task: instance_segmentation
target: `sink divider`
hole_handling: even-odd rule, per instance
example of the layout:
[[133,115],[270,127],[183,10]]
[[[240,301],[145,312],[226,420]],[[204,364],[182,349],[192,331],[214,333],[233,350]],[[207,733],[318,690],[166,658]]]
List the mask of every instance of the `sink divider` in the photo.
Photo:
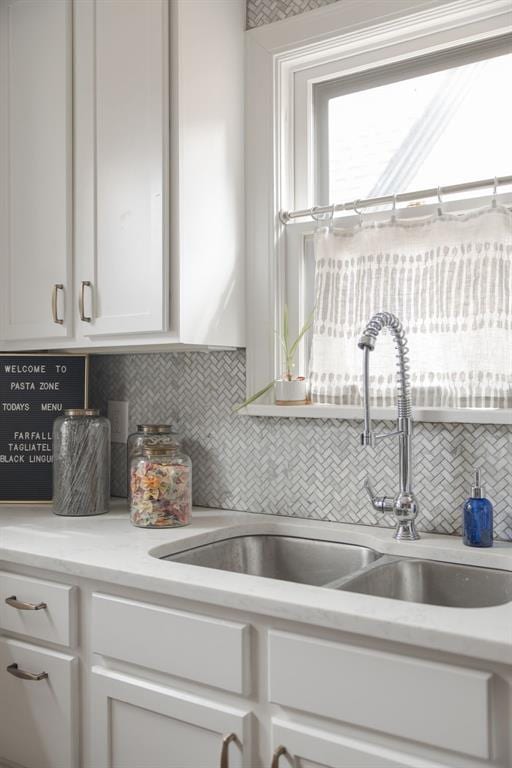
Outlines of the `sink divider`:
[[386,555],[380,555],[377,559],[372,562],[349,574],[334,580],[326,584],[322,585],[325,588],[341,590],[347,585],[362,574],[367,573],[371,570],[374,570],[382,565],[393,563],[404,558],[396,556]]

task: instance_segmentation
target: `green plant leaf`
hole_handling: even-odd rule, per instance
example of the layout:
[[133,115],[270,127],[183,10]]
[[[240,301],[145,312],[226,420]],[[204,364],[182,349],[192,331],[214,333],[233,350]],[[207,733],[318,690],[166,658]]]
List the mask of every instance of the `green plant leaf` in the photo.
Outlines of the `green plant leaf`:
[[263,396],[267,392],[274,386],[275,380],[272,380],[271,382],[254,394],[249,397],[242,403],[234,407],[232,411],[236,412],[244,408],[252,403],[256,400]]
[[286,358],[288,354],[288,351],[282,335],[277,331],[274,332],[278,338],[281,345],[282,346],[285,357]]
[[289,352],[292,362],[296,352],[298,346],[305,334],[309,331],[312,326],[314,317],[314,309],[313,309],[301,329],[298,336],[295,340],[290,348]]

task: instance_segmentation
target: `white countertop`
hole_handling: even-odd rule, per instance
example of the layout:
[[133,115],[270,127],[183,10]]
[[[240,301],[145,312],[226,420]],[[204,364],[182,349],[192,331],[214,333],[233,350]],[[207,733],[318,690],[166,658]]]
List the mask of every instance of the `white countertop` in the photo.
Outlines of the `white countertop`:
[[512,543],[499,542],[491,549],[482,550],[465,547],[458,537],[423,533],[420,541],[409,543],[395,542],[389,529],[202,508],[194,508],[192,525],[178,529],[146,530],[130,526],[125,500],[115,500],[108,515],[80,518],[54,516],[49,506],[0,506],[0,562],[24,565],[159,593],[389,640],[512,664],[512,603],[488,608],[468,609],[440,607],[375,597],[247,575],[242,575],[162,560],[148,553],[158,547],[158,555],[169,554],[201,544],[237,535],[269,533],[337,541],[367,546],[384,553],[484,566],[512,571]]

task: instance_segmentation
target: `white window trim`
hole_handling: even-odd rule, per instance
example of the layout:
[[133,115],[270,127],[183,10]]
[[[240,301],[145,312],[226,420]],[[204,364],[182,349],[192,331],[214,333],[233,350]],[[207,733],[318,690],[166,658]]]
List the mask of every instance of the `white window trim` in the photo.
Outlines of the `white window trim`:
[[[274,330],[279,327],[284,301],[284,227],[278,217],[278,211],[313,205],[304,187],[313,188],[313,184],[301,185],[298,180],[312,174],[312,158],[302,150],[312,129],[312,85],[320,80],[424,55],[445,52],[449,49],[492,39],[512,32],[512,14],[509,0],[406,0],[386,0],[386,14],[374,17],[375,5],[354,0],[344,1],[247,32],[246,149],[247,211],[246,223],[247,245],[247,395],[251,395],[272,380],[279,369],[279,355]],[[359,407],[318,405],[282,407],[263,400],[239,412],[248,415],[357,419],[362,415]],[[415,409],[416,420],[481,423],[512,423],[512,409]],[[287,155],[293,151],[306,165],[292,179]],[[395,418],[394,408],[375,409],[375,417]],[[303,131],[296,130],[295,116]]]

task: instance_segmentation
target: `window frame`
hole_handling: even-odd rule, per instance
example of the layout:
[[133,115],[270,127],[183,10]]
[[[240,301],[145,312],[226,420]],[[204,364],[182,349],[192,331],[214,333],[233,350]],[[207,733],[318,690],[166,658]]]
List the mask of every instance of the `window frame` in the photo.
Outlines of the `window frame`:
[[[296,239],[313,227],[311,222],[291,222],[285,227],[279,217],[279,211],[313,206],[316,188],[314,147],[315,143],[314,86],[321,82],[371,77],[414,62],[423,68],[442,69],[455,57],[458,64],[478,52],[483,59],[492,51],[494,55],[506,36],[512,34],[512,14],[508,0],[406,0],[387,0],[385,17],[371,16],[372,5],[353,0],[342,2],[247,32],[246,148],[247,152],[247,293],[248,315],[247,344],[247,395],[257,391],[271,381],[282,368],[279,345],[275,343],[275,330],[279,327],[285,302],[289,304],[291,333],[298,329],[306,312],[301,285],[304,279],[303,259],[299,258],[299,269],[291,270],[291,248],[286,249],[286,241]],[[240,412],[245,415],[308,417],[353,419],[362,416],[360,407],[315,404],[306,406],[277,406],[263,399]],[[512,423],[512,409],[412,409],[415,420],[481,423]],[[394,408],[375,409],[375,418],[395,418]],[[487,197],[467,201],[468,208],[489,201]],[[512,195],[499,195],[503,200],[512,201]],[[422,214],[436,206],[421,207]],[[451,203],[446,203],[446,211],[455,206]],[[345,216],[342,221],[348,226],[350,219]],[[305,363],[302,349],[300,363]],[[458,202],[457,209],[467,204]]]

